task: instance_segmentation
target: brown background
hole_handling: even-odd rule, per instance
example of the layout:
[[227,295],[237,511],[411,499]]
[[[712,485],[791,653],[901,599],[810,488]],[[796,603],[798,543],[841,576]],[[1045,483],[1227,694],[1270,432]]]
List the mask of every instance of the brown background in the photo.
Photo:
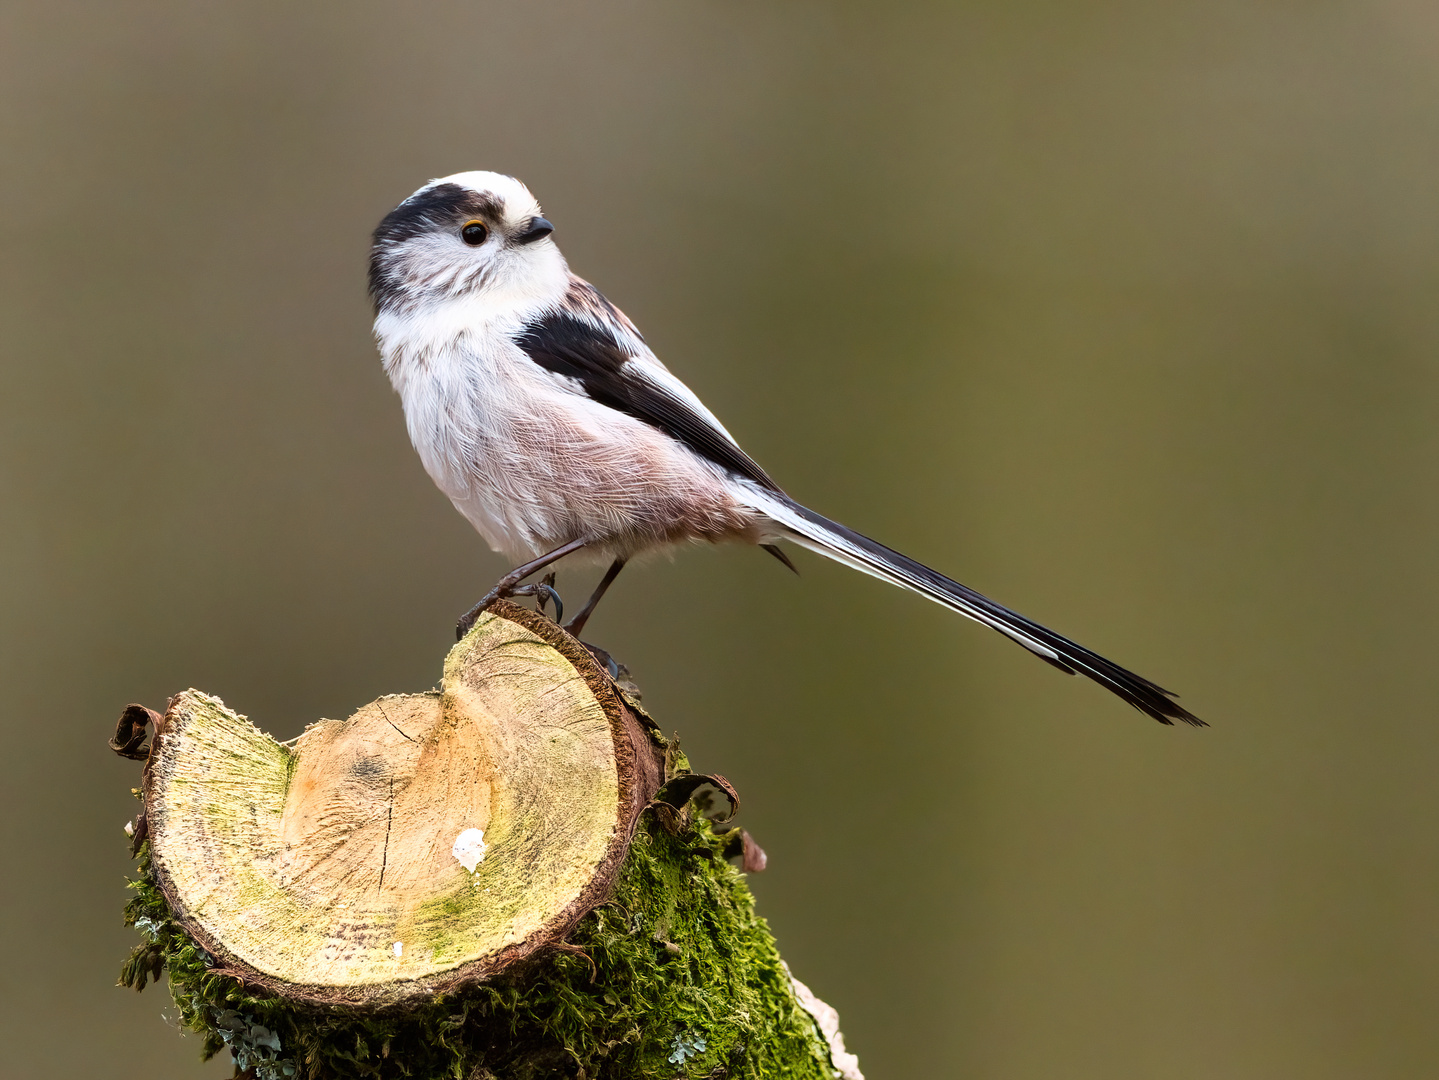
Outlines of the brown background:
[[[11,2],[0,10],[0,669],[7,755],[0,1074],[18,1077],[220,1077],[162,1019],[167,996],[112,988],[134,934],[119,925],[133,768],[103,748],[118,709],[193,685],[217,694],[276,734],[436,680],[454,618],[503,568],[422,474],[369,339],[363,268],[369,229],[427,178],[477,166],[516,173],[539,195],[573,266],[619,303],[756,457],[797,496],[1180,690],[1213,730],[1168,730],[937,607],[802,554],[799,580],[760,553],[697,550],[626,573],[588,635],[626,660],[698,766],[729,774],[772,864],[753,884],[791,966],[836,1007],[869,1077],[1104,1080],[1432,1077],[1439,1056],[1436,825],[1436,356],[1439,328],[1439,16],[1431,3],[634,3]],[[577,603],[589,582],[569,573],[560,586]]]

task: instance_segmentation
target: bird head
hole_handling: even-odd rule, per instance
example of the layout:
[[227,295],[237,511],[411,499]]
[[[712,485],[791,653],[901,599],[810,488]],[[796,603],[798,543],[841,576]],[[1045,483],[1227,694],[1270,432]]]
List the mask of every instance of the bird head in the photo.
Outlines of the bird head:
[[424,305],[471,297],[534,303],[564,289],[568,277],[564,259],[550,237],[553,227],[526,186],[510,176],[486,171],[470,171],[431,181],[397,206],[376,227],[370,256],[369,288],[377,313],[412,311]]

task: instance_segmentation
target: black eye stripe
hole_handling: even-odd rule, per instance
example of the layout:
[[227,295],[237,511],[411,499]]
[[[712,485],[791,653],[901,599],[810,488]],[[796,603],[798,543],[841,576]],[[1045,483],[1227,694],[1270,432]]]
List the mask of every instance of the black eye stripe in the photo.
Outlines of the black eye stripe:
[[491,193],[478,192],[452,184],[439,184],[411,196],[388,214],[376,229],[374,240],[376,244],[396,244],[436,229],[449,229],[460,223],[479,218],[503,220],[504,204]]

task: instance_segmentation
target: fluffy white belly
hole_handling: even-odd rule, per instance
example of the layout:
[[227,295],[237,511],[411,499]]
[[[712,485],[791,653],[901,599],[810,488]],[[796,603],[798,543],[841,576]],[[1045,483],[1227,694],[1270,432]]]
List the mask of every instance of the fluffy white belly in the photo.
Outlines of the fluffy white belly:
[[590,539],[589,553],[610,558],[687,540],[758,539],[759,515],[734,497],[732,482],[716,467],[656,428],[591,400],[521,356],[521,364],[506,355],[489,355],[452,355],[399,385],[411,438],[429,474],[493,549],[521,562],[579,538]]

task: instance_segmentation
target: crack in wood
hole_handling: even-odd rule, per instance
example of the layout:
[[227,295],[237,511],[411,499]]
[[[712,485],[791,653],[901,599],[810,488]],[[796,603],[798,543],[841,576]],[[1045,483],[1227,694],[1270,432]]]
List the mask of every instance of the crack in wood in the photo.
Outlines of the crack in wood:
[[390,719],[384,709],[383,705],[377,701],[376,705],[385,721],[404,738],[408,741],[414,742],[413,738],[409,736]]
[[384,878],[387,866],[388,847],[393,820],[394,798],[394,781],[392,777],[389,782],[389,801],[387,809],[387,825],[384,846],[382,854],[382,866],[376,891],[382,890]]

